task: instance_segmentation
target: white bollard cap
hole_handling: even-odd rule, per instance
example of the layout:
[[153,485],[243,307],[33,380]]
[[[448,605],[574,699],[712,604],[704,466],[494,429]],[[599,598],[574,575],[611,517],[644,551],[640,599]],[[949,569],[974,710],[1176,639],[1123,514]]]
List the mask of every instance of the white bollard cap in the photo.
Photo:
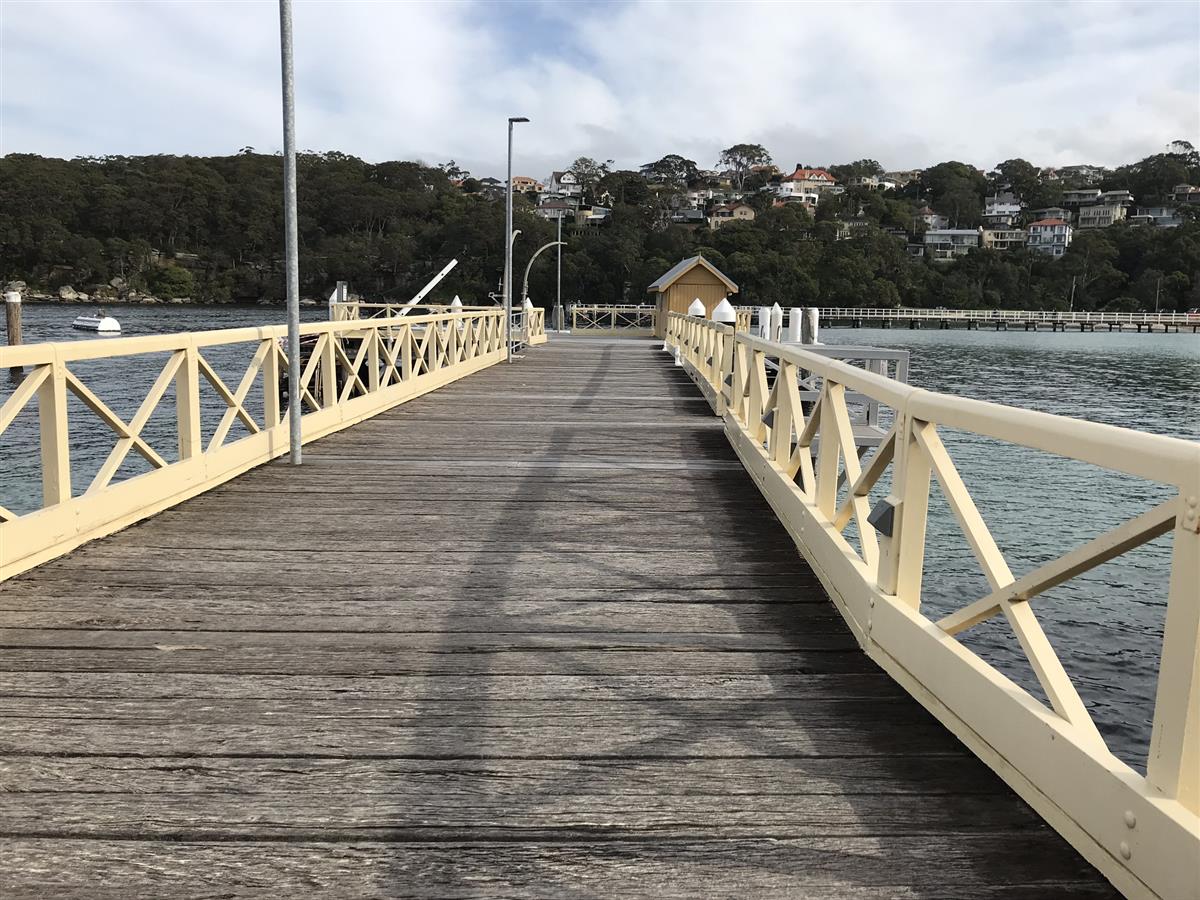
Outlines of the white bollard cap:
[[705,305],[699,298],[695,298],[688,308],[688,315],[704,317],[706,313]]
[[463,304],[459,296],[456,294],[450,304],[450,307],[455,308],[462,308]]
[[523,308],[529,310],[534,309],[534,305],[528,297],[524,298]]
[[736,311],[727,298],[721,301],[714,309],[712,315],[712,321],[721,323],[730,324],[736,323]]
[[21,304],[21,293],[14,291],[4,292],[5,302],[11,304]]

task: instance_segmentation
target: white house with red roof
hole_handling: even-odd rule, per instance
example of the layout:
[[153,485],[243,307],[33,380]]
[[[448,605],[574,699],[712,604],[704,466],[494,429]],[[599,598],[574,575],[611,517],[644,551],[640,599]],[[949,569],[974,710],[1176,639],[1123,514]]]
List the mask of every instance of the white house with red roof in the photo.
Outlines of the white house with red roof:
[[817,205],[821,193],[835,189],[838,185],[833,175],[824,169],[814,169],[804,168],[798,165],[792,173],[782,178],[774,187],[775,194],[781,199],[787,201],[798,201],[813,208]]
[[1051,218],[1036,221],[1030,224],[1027,229],[1027,248],[1038,252],[1057,257],[1063,256],[1072,239],[1073,227],[1063,219]]

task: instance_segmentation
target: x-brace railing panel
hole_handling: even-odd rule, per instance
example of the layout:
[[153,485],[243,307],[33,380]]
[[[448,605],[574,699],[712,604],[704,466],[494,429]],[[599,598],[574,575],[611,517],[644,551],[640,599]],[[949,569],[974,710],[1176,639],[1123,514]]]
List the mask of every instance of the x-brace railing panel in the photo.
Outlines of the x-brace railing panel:
[[[31,345],[0,349],[0,366],[24,366],[29,373],[0,406],[0,440],[8,441],[21,411],[36,406],[38,418],[37,434],[21,433],[37,444],[24,452],[41,455],[42,501],[40,508],[25,513],[0,505],[0,577],[8,577],[209,488],[252,467],[288,452],[287,404],[302,405],[302,436],[306,442],[347,426],[497,362],[504,357],[502,309],[487,309],[390,319],[349,318],[301,325],[300,392],[297,398],[286,397],[289,361],[284,344],[286,326]],[[126,422],[78,375],[77,365],[90,360],[141,358],[165,352],[167,357]],[[73,394],[113,437],[114,444],[84,492],[77,492],[72,480],[68,396]],[[179,458],[169,461],[148,439],[148,425],[173,385],[175,397],[173,416]],[[208,389],[224,404],[207,444],[202,430]],[[123,465],[132,450],[145,459],[152,470],[123,477]],[[219,374],[214,364],[240,366],[235,388]],[[256,385],[261,385],[261,416],[248,402]],[[232,359],[249,348],[249,363],[217,360],[218,355]],[[246,434],[233,437],[233,427],[240,422]],[[163,425],[154,426],[161,443]]]

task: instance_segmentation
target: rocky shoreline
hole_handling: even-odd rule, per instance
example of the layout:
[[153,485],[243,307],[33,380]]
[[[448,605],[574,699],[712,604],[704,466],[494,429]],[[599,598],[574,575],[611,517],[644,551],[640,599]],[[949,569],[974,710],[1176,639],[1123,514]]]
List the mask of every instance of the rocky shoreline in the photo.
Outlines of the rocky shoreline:
[[[4,288],[5,292],[15,292],[21,295],[22,301],[34,303],[78,303],[148,305],[276,305],[276,301],[263,299],[256,301],[222,301],[198,300],[188,297],[164,299],[128,287],[122,279],[114,279],[107,285],[98,287],[89,292],[76,291],[71,285],[63,285],[54,293],[48,293],[34,289],[30,290],[25,281],[10,281]],[[301,299],[300,306],[316,306],[319,301],[312,299]]]

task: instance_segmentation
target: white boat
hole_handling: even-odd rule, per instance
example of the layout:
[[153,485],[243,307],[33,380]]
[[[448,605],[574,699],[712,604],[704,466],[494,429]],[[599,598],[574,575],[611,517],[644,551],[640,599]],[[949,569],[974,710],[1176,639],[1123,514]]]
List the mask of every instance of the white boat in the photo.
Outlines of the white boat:
[[72,327],[77,329],[97,332],[103,334],[118,334],[122,331],[118,320],[101,312],[94,314],[84,314],[75,318],[72,323]]

